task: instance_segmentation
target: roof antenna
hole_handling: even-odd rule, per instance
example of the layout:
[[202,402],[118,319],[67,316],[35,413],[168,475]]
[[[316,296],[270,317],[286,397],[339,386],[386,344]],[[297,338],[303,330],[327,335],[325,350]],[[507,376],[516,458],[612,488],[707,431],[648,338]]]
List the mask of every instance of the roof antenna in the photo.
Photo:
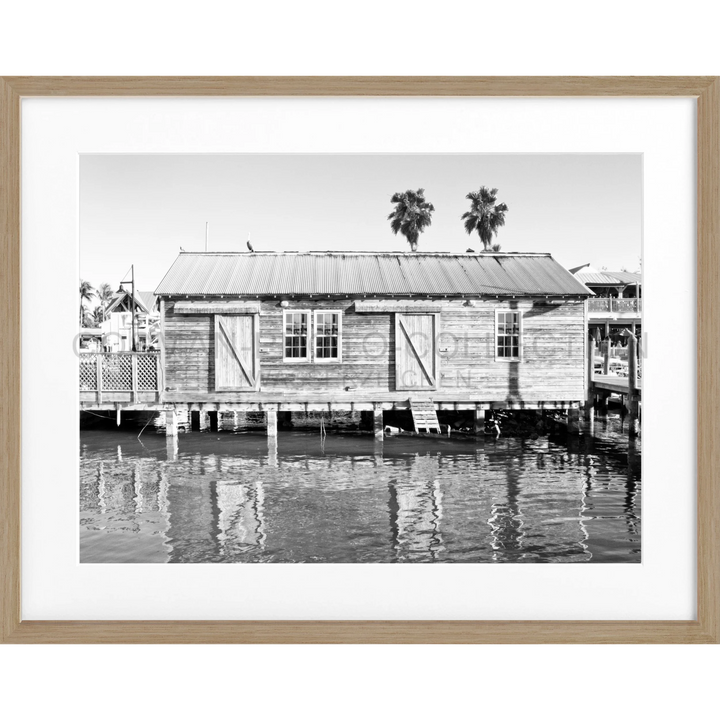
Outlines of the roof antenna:
[[208,252],[209,229],[209,222],[206,222],[205,246],[205,252]]

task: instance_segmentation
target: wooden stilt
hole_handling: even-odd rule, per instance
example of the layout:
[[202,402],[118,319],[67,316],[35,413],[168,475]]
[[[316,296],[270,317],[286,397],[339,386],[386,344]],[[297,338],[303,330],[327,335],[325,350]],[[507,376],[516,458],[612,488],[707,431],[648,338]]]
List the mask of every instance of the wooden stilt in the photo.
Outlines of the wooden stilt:
[[267,429],[267,433],[268,437],[277,437],[277,409],[267,409],[265,413]]
[[628,412],[628,432],[630,437],[636,437],[639,432],[639,395],[637,391],[637,341],[635,335],[631,334],[628,338],[628,392],[626,404]]
[[593,388],[594,370],[595,348],[594,338],[590,337],[587,342],[587,369],[586,392],[586,397],[584,409],[584,415],[586,419],[591,419],[594,409],[594,395]]
[[166,435],[171,437],[173,436],[177,436],[178,432],[178,420],[177,411],[174,409],[165,411]]
[[570,409],[567,411],[568,425],[568,432],[575,434],[579,434],[580,428],[580,413],[579,409]]
[[474,434],[480,437],[484,437],[485,430],[485,426],[486,410],[474,410]]
[[639,397],[636,393],[628,397],[628,433],[630,437],[638,437],[640,430],[640,416]]
[[373,411],[373,422],[374,436],[376,440],[383,441],[384,439],[384,423],[383,412],[382,408],[375,407]]
[[603,375],[609,375],[610,359],[610,340],[608,336],[603,343]]
[[116,404],[116,423],[118,427],[121,425],[121,406],[118,402],[118,404]]

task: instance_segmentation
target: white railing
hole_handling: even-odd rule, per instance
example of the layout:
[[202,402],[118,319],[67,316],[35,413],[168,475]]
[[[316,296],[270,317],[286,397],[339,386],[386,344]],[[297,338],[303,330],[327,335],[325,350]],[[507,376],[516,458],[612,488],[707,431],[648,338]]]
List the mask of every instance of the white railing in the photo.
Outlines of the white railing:
[[591,312],[638,313],[642,312],[642,298],[590,298],[588,301],[588,311]]
[[127,391],[136,394],[140,392],[159,392],[160,364],[160,357],[158,353],[143,353],[119,352],[117,353],[81,353],[79,357],[79,388],[81,392],[90,391],[98,393]]

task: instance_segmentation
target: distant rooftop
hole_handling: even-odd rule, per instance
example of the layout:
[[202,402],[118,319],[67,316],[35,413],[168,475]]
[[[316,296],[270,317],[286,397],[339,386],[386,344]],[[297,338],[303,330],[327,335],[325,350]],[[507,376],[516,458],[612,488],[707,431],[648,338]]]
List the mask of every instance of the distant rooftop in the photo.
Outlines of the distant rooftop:
[[642,279],[640,274],[626,271],[616,271],[598,270],[589,263],[569,270],[574,276],[586,285],[609,285],[614,286],[641,283]]
[[[147,312],[151,312],[156,300],[154,293],[151,291],[143,291],[135,290],[135,301],[142,311]],[[130,297],[131,291],[124,289],[120,292],[114,293],[110,302],[106,310],[107,314],[113,312],[117,306],[121,304],[126,297]]]
[[155,291],[155,295],[293,296],[301,295],[344,296],[453,296],[476,295],[532,296],[559,295],[587,296],[593,294],[547,253],[467,253],[463,254],[412,252],[344,252],[247,252],[237,253],[215,252],[181,253]]

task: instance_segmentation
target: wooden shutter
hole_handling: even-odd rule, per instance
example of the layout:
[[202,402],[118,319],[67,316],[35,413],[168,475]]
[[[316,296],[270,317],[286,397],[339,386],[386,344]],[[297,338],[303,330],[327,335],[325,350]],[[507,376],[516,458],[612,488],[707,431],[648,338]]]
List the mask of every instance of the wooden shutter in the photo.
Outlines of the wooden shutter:
[[437,338],[439,331],[439,314],[407,314],[395,313],[396,389],[434,390],[438,388],[439,368]]
[[258,329],[259,315],[215,315],[215,390],[249,391],[258,390],[260,379],[258,345]]

